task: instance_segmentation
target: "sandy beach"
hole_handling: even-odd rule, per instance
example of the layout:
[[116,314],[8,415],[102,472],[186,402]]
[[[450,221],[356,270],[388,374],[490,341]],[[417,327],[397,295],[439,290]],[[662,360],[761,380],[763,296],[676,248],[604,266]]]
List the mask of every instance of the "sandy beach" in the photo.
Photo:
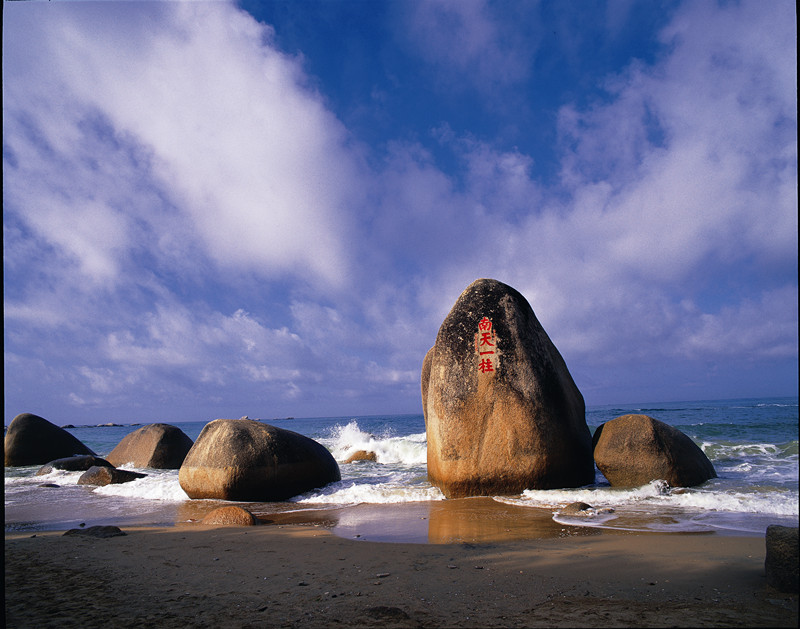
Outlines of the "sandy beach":
[[[381,527],[409,517],[408,505],[355,509],[348,514],[347,536],[332,533],[343,514],[285,514],[255,527],[210,527],[191,522],[165,528],[121,527],[127,535],[103,539],[52,532],[5,534],[5,598],[7,627],[497,627],[797,627],[798,595],[783,594],[767,586],[764,575],[765,539],[711,534],[637,534],[561,526],[541,514],[516,528],[488,501],[454,501],[443,511],[431,511],[429,543],[379,542]],[[448,539],[477,540],[446,543]]]

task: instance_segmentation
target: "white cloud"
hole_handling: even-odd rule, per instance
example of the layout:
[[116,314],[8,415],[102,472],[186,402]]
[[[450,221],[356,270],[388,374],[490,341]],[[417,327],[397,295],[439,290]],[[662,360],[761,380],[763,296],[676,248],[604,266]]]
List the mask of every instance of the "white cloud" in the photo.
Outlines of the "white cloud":
[[684,324],[685,328],[676,340],[675,353],[689,359],[712,359],[722,357],[739,357],[746,362],[767,358],[790,358],[797,355],[797,344],[798,296],[797,287],[793,286],[764,292],[758,297],[758,301],[747,299],[738,304],[723,307],[718,313],[695,313],[696,319]]
[[[222,267],[251,270],[263,276],[297,275],[328,285],[340,285],[350,263],[342,241],[353,228],[350,212],[359,195],[357,159],[343,126],[324,108],[320,97],[307,87],[299,63],[274,49],[270,29],[226,3],[169,4],[139,7],[134,20],[111,19],[113,7],[26,7],[20,18],[28,22],[8,33],[26,38],[33,45],[10,44],[16,50],[26,49],[29,58],[17,72],[8,64],[6,106],[9,113],[10,146],[24,169],[39,169],[56,179],[55,169],[75,166],[64,161],[96,131],[88,128],[92,117],[102,116],[114,131],[91,149],[103,171],[102,160],[121,141],[134,141],[148,150],[151,177],[179,209],[210,256]],[[42,237],[79,251],[84,272],[113,276],[123,228],[114,209],[99,205],[90,213],[91,190],[70,190],[70,202],[50,203],[46,213],[37,207],[37,199],[22,190],[15,196],[19,209]],[[47,160],[47,151],[25,152],[22,140],[25,125],[62,160],[30,166],[32,160]],[[131,178],[129,165],[116,175]],[[61,183],[54,192],[69,188]]]
[[[479,225],[487,231],[484,247],[470,260],[463,255],[444,266],[438,284],[450,286],[486,275],[505,281],[525,293],[559,348],[582,361],[602,362],[690,353],[689,348],[705,347],[709,356],[729,356],[732,349],[751,356],[783,355],[796,339],[796,311],[789,300],[774,297],[791,293],[797,251],[795,66],[785,61],[794,51],[793,17],[751,3],[714,8],[711,4],[688,3],[664,33],[672,48],[651,67],[635,62],[624,72],[606,81],[611,98],[583,109],[567,104],[559,117],[564,149],[562,191],[542,190],[526,175],[524,155],[511,160],[518,198],[531,197],[526,218],[514,222],[507,211]],[[473,141],[461,141],[463,154],[470,167],[467,186],[474,201],[487,189],[502,208],[515,207],[514,197],[503,195],[502,172],[510,157]],[[706,298],[721,282],[732,286],[727,297]],[[682,307],[687,300],[704,306]],[[771,278],[763,288],[758,278]]]
[[[92,406],[224,404],[233,399],[302,403],[317,410],[349,399],[389,405],[391,396],[418,401],[419,366],[444,316],[465,287],[477,277],[494,277],[522,291],[572,368],[623,367],[649,362],[762,360],[797,355],[797,164],[793,19],[749,3],[725,5],[686,3],[663,34],[666,47],[653,65],[636,62],[604,82],[607,98],[589,105],[565,104],[560,113],[561,185],[549,189],[539,180],[533,158],[514,146],[440,128],[437,137],[459,164],[458,173],[440,168],[432,148],[400,138],[374,150],[371,172],[360,161],[361,150],[309,86],[299,62],[276,50],[271,30],[225,3],[24,5],[29,12],[4,41],[4,226],[7,340],[15,347],[5,357],[25,389],[46,381],[65,403]],[[436,67],[458,70],[453,80],[508,90],[525,77],[526,48],[502,40],[510,32],[487,3],[414,3],[419,35],[438,29],[422,51]],[[608,16],[611,31],[626,16]],[[20,17],[14,2],[3,9]]]

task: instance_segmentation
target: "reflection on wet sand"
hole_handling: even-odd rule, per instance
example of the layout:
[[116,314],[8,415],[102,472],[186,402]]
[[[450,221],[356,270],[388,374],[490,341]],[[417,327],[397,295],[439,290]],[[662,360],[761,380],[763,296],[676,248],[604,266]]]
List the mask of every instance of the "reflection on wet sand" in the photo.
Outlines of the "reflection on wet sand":
[[554,521],[550,510],[504,504],[487,497],[390,504],[361,504],[353,506],[318,509],[300,508],[294,503],[236,503],[212,500],[187,501],[178,506],[176,521],[178,525],[197,524],[211,511],[221,506],[238,505],[252,512],[263,524],[324,526],[340,537],[369,541],[434,544],[463,543],[490,543],[504,541],[551,538],[560,537],[601,535],[601,529],[564,524]]
[[499,503],[486,497],[396,504],[364,504],[346,508],[338,512],[338,520],[332,531],[342,537],[373,541],[440,544],[455,543],[487,543],[491,542],[585,535],[600,535],[601,530],[560,524],[553,521],[551,512],[546,509],[523,508]]
[[468,499],[448,500],[431,503],[428,536],[428,543],[490,542],[548,538],[581,535],[598,535],[600,530],[560,524],[554,521],[550,510],[524,507],[517,507],[499,503],[489,498],[466,498]]

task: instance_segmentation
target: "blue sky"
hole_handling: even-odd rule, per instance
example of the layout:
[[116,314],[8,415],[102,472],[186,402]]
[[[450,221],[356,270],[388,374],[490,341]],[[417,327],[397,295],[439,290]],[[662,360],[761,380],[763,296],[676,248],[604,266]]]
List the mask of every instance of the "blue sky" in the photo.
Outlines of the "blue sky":
[[357,1],[293,2],[4,2],[3,11],[3,130],[5,423],[21,412],[35,412],[57,423],[196,421],[225,417],[331,416],[420,412],[420,364],[447,312],[465,287],[480,276],[498,279],[522,291],[561,353],[588,405],[798,394],[796,19],[793,2],[615,1],[611,2]]

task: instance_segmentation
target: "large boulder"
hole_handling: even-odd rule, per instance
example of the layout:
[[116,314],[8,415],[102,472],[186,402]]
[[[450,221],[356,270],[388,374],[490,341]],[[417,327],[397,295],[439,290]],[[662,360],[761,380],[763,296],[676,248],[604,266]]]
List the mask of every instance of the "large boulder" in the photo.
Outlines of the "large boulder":
[[428,479],[449,498],[480,495],[517,494],[526,489],[549,489],[581,486],[593,482],[594,468],[591,452],[591,435],[585,420],[584,400],[558,351],[545,332],[525,298],[513,288],[495,280],[481,279],[474,282],[462,293],[440,327],[434,346],[423,364],[423,408],[426,422]]
[[180,429],[171,425],[159,423],[144,426],[125,436],[107,457],[108,461],[117,466],[129,464],[138,468],[169,469],[179,469],[185,457],[193,445],[192,440]]
[[432,347],[427,352],[423,360],[421,371],[421,389],[422,399],[423,415],[427,426],[427,411],[428,389],[430,378],[430,374],[431,366],[434,354],[434,348]]
[[80,455],[76,456],[63,458],[48,462],[37,471],[36,475],[50,474],[53,470],[76,471],[85,471],[94,466],[113,467],[107,460],[93,455]]
[[253,501],[280,501],[339,480],[341,476],[338,465],[329,451],[316,441],[297,433],[252,420],[217,419],[205,426],[184,460],[179,472],[179,484],[190,498]]
[[73,435],[43,418],[29,413],[24,413],[16,416],[8,427],[4,440],[4,452],[5,466],[24,466],[42,464],[61,458],[84,454],[92,455],[96,454]]
[[653,480],[664,479],[671,487],[688,487],[698,485],[717,476],[712,464],[700,448],[686,434],[667,424],[646,415],[630,414],[613,419],[598,427],[593,438],[593,454],[597,466],[612,486],[629,487],[641,486]]
[[798,593],[800,581],[798,574],[798,527],[791,527],[776,525],[771,525],[767,527],[765,539],[766,543],[765,570],[767,583],[782,592],[793,593]]
[[79,477],[77,484],[82,485],[90,485],[103,486],[111,484],[120,484],[130,482],[147,476],[146,474],[104,466],[94,466],[90,468]]

